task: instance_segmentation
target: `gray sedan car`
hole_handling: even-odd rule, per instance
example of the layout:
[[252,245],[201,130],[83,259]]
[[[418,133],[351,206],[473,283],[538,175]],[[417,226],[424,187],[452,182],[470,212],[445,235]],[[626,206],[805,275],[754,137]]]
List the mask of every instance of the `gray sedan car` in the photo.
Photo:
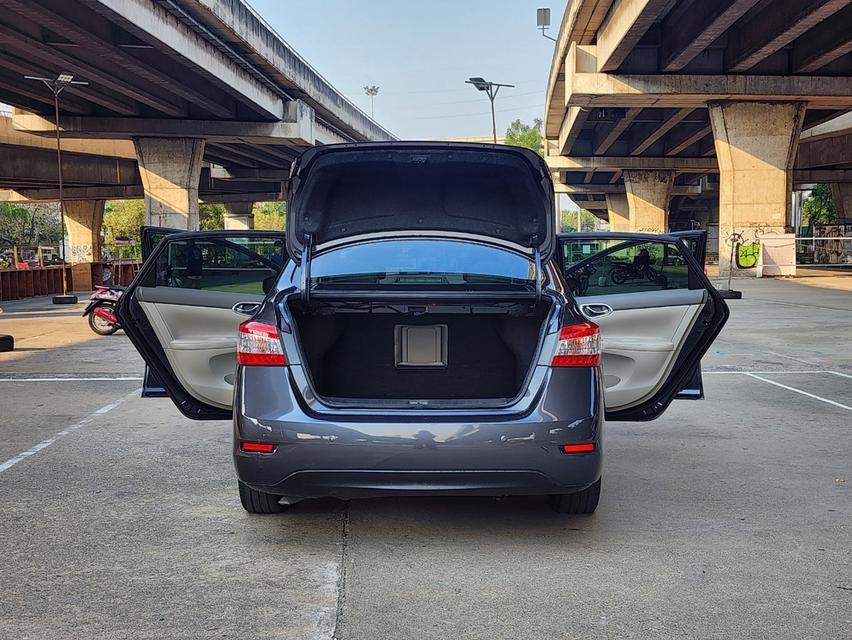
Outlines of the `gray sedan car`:
[[302,499],[329,496],[348,498],[394,495],[548,495],[556,511],[591,514],[598,504],[604,452],[603,420],[654,420],[677,398],[701,399],[700,360],[728,317],[727,307],[703,274],[703,234],[556,233],[556,213],[550,173],[539,155],[524,149],[492,145],[399,142],[332,145],[310,149],[292,166],[286,232],[252,231],[179,232],[148,227],[142,235],[148,258],[118,307],[122,326],[148,365],[144,396],[169,396],[190,419],[233,419],[235,463],[243,507],[253,513],[275,513]]

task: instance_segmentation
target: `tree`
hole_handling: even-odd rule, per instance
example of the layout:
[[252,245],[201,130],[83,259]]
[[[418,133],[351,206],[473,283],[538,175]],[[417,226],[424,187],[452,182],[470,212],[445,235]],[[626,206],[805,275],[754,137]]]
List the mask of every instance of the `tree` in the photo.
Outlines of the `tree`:
[[518,119],[511,123],[506,131],[505,138],[505,144],[510,145],[524,147],[541,154],[543,149],[542,140],[542,119],[536,118],[533,122],[532,126],[524,124]]
[[268,202],[256,202],[253,208],[255,228],[261,230],[284,230],[286,225],[286,202],[280,201],[272,201]]
[[22,245],[57,244],[61,239],[61,231],[58,204],[28,204],[0,203],[0,235],[10,240],[15,244]]
[[140,199],[134,200],[122,200],[108,201],[105,206],[103,222],[105,245],[114,245],[117,237],[129,238],[139,245],[140,239],[140,227],[144,225],[146,220],[144,201]]
[[204,203],[199,205],[199,230],[211,230],[224,229],[224,221],[226,210],[224,204],[218,203]]
[[[573,232],[578,231],[577,227],[577,210],[562,209],[560,219],[561,232]],[[598,220],[596,216],[587,210],[580,208],[580,222],[581,228],[579,231],[594,231]]]
[[825,184],[817,184],[811,192],[811,195],[804,201],[802,207],[805,220],[806,219],[808,227],[812,227],[816,224],[832,224],[836,222],[837,218],[837,211],[833,201],[830,187]]

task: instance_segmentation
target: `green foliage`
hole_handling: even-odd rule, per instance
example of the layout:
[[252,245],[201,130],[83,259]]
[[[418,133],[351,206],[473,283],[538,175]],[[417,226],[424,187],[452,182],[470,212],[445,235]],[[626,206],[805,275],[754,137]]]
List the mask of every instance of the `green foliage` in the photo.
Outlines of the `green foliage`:
[[18,245],[58,244],[61,238],[61,230],[58,206],[54,204],[19,204],[2,202],[0,206],[0,236]]
[[264,230],[281,230],[285,229],[286,223],[286,202],[280,201],[271,201],[269,202],[261,202],[255,203],[253,210],[254,216],[254,225],[255,229]]
[[581,228],[577,230],[577,210],[572,210],[562,209],[560,216],[560,222],[561,232],[589,231],[593,231],[597,223],[597,217],[586,209],[580,209],[580,222]]
[[837,218],[837,211],[833,201],[830,186],[823,184],[817,184],[811,192],[811,194],[803,203],[802,207],[805,220],[808,226],[811,227],[816,224],[832,224],[836,222]]
[[126,237],[134,240],[137,245],[140,240],[140,227],[146,223],[144,200],[138,199],[136,200],[122,200],[108,201],[105,206],[103,225],[105,244],[109,246],[114,245],[117,237]]
[[215,230],[224,229],[224,219],[226,211],[225,205],[220,203],[204,203],[199,205],[199,230]]
[[542,119],[536,118],[531,126],[523,123],[518,119],[511,123],[506,132],[505,137],[506,144],[516,146],[525,147],[541,154],[543,152],[542,137]]

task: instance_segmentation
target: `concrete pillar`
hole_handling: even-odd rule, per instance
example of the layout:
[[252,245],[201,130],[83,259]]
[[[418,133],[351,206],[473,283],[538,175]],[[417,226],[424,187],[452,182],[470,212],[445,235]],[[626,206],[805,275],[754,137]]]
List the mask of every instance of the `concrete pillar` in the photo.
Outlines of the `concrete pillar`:
[[98,262],[101,258],[101,232],[102,228],[105,202],[104,200],[87,200],[85,201],[65,201],[65,219],[68,236],[69,255],[66,257],[71,264]]
[[832,199],[837,211],[837,224],[852,224],[852,183],[834,183],[831,185]]
[[621,231],[630,231],[629,207],[628,206],[627,196],[623,194],[607,194],[606,198],[608,213],[610,231],[618,232]]
[[720,248],[720,274],[727,274],[731,267],[729,246],[724,243],[734,231],[752,239],[755,227],[763,227],[768,231],[782,234],[790,218],[792,181],[791,174],[806,106],[803,102],[776,103],[744,102],[723,102],[708,104],[720,171],[719,208],[719,226]]
[[674,177],[674,171],[626,170],[623,173],[629,214],[630,230],[636,232],[665,233],[668,229],[667,215]]
[[225,203],[226,212],[224,218],[224,228],[227,230],[245,230],[254,228],[253,202],[237,202],[233,203]]
[[205,143],[203,139],[193,138],[134,138],[142,184],[144,189],[147,224],[157,226],[194,230],[199,229],[198,202],[198,188]]

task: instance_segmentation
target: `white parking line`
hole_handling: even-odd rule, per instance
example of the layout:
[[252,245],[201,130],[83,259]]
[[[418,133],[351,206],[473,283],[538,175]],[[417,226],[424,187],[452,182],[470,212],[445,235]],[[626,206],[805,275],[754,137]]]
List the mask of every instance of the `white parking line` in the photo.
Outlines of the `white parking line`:
[[[757,379],[772,385],[800,394],[849,411],[852,411],[852,407],[816,395],[760,376],[754,373],[742,372],[746,375],[752,378]],[[834,372],[825,372],[829,374]]]
[[18,463],[36,454],[54,443],[59,439],[89,424],[98,417],[105,414],[114,409],[127,400],[138,396],[142,389],[140,388],[101,408],[79,421],[57,433],[53,436],[35,445],[29,449],[0,464],[0,474]]
[[71,381],[77,382],[80,381],[140,381],[144,378],[136,376],[117,376],[115,377],[46,377],[24,378],[16,378],[10,377],[4,378],[0,377],[0,382],[48,382]]
[[702,371],[702,375],[731,375],[736,374],[740,375],[755,374],[771,375],[772,374],[832,374],[840,376],[852,378],[852,376],[839,372],[828,370],[740,370],[718,370],[714,371]]

